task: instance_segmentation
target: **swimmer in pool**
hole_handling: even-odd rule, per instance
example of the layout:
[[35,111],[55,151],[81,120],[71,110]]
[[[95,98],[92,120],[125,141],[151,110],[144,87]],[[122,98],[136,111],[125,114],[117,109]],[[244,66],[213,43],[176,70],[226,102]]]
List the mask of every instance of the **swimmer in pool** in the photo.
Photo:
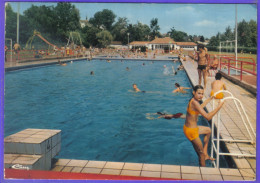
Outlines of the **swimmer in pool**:
[[130,70],[129,67],[126,67],[126,70],[129,71]]
[[165,65],[163,66],[164,68],[163,74],[165,75],[169,75],[170,73],[170,72],[167,66]]
[[177,68],[177,70],[183,70],[184,68],[184,66],[182,64],[178,66],[180,67]]
[[66,66],[67,64],[66,63],[62,63],[59,59],[58,61],[59,65],[62,66]]
[[174,119],[178,118],[182,118],[185,119],[186,117],[186,115],[182,113],[171,114],[167,114],[159,112],[156,113],[161,116],[157,117],[159,118],[163,118],[168,119],[176,118]]
[[[215,95],[213,94],[221,90],[225,90],[227,89],[225,83],[222,81],[221,80],[222,76],[221,73],[217,72],[219,73],[216,73],[215,78],[216,80],[211,83],[211,90],[212,88],[210,95],[211,96]],[[215,99],[223,99],[224,95],[222,92],[220,93],[218,93],[215,97]]]
[[135,92],[140,92],[145,93],[145,91],[141,91],[137,86],[136,84],[133,84],[133,88]]
[[91,70],[90,75],[94,75],[94,71],[92,71]]
[[[214,158],[211,158],[208,154],[207,149],[208,151],[208,145],[211,134],[211,130],[209,127],[203,126],[199,126],[197,125],[198,121],[198,115],[200,114],[205,118],[210,121],[216,113],[220,110],[224,103],[225,102],[220,102],[218,106],[212,111],[207,113],[204,109],[204,107],[214,98],[212,97],[211,97],[207,99],[201,104],[198,102],[202,100],[204,93],[204,88],[200,85],[196,85],[194,88],[193,93],[193,97],[189,102],[187,108],[186,119],[183,128],[184,133],[187,138],[192,144],[198,156],[199,160],[199,165],[204,167],[205,165],[205,160],[214,160]],[[204,146],[202,143],[200,137],[199,139],[199,135],[205,135],[203,140]]]
[[172,66],[172,69],[173,75],[177,75],[177,70],[176,72],[174,66]]
[[186,93],[188,92],[183,89],[192,89],[188,87],[181,87],[179,83],[175,83],[175,87],[176,89],[171,92],[174,93]]
[[[150,120],[154,120],[162,118],[169,119],[175,118],[174,119],[180,118],[185,119],[186,117],[186,115],[182,113],[171,114],[161,113],[163,112],[159,112],[155,113],[146,113],[146,118]],[[156,116],[161,115],[158,117]]]

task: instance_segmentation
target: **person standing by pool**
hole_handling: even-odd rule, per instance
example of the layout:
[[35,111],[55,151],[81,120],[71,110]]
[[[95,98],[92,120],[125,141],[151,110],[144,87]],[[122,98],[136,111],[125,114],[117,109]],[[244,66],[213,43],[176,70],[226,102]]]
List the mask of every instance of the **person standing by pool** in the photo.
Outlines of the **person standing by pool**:
[[[224,103],[225,102],[220,102],[218,106],[212,111],[208,113],[203,109],[213,98],[214,97],[211,97],[207,99],[200,105],[199,101],[201,101],[203,97],[204,93],[204,88],[200,85],[195,85],[193,93],[193,97],[189,102],[187,109],[185,124],[184,123],[183,130],[185,135],[191,142],[198,156],[200,166],[205,166],[205,160],[215,160],[209,156],[207,152],[208,145],[211,133],[211,129],[208,127],[202,126],[198,126],[197,123],[198,119],[198,115],[200,114],[205,118],[210,121],[214,115],[220,110]],[[204,141],[204,147],[199,137],[199,135],[205,135],[204,138],[203,143]]]
[[197,67],[199,78],[199,85],[201,85],[201,81],[202,77],[203,74],[204,86],[205,87],[206,87],[207,77],[207,69],[206,71],[207,67],[208,56],[207,49],[203,46],[205,45],[199,44],[198,47],[199,50],[198,55],[198,69]]
[[192,89],[188,87],[181,87],[179,83],[175,83],[175,87],[176,89],[171,92],[173,93],[177,93],[177,92],[182,93],[186,93],[188,92],[183,89]]
[[[226,86],[224,82],[222,81],[221,80],[222,76],[221,73],[216,73],[215,78],[216,80],[211,83],[211,90],[212,88],[210,95],[211,96],[215,95],[213,94],[221,90],[226,90]],[[223,99],[224,95],[222,92],[220,93],[218,93],[215,97],[215,99]]]

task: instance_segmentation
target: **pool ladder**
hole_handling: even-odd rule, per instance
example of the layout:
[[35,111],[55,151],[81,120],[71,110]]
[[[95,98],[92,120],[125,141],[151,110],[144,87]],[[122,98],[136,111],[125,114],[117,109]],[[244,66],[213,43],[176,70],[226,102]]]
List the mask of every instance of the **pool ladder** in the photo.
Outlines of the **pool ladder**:
[[[224,139],[220,138],[220,123],[221,125],[220,116],[220,110],[217,114],[218,119],[217,117],[216,127],[217,137],[214,137],[214,133],[215,117],[213,117],[212,121],[212,125],[211,131],[212,129],[212,136],[211,134],[212,139],[211,152],[211,157],[213,157],[213,150],[215,151],[216,157],[216,162],[214,161],[213,163],[216,168],[219,168],[219,156],[222,155],[228,156],[247,157],[256,157],[256,155],[254,154],[234,153],[221,153],[220,150],[220,141],[228,142],[247,143],[255,144],[256,134],[247,115],[241,102],[241,101],[234,97],[232,93],[228,91],[224,90],[222,90],[215,93],[214,96],[221,92],[230,94],[231,95],[220,100],[223,100],[221,101],[229,100],[233,100],[237,109],[238,112],[242,120],[243,124],[246,129],[248,134],[249,134],[249,139],[245,140],[233,139]],[[215,103],[213,99],[213,111],[214,109]],[[243,111],[241,113],[240,107]],[[240,105],[239,109],[238,103]],[[216,146],[215,144],[216,141]]]

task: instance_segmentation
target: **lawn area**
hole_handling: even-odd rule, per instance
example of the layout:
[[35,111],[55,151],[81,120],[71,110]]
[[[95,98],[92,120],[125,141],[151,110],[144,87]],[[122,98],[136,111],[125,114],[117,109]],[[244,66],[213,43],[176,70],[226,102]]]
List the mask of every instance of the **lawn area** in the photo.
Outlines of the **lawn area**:
[[[241,61],[252,62],[252,64],[254,59],[255,63],[257,63],[257,55],[255,54],[246,54],[238,53],[238,55],[237,56],[239,61]],[[243,69],[244,69],[248,70],[253,71],[254,68],[255,72],[257,71],[257,67],[255,65],[255,67],[252,65],[247,64],[243,64]],[[211,59],[215,54],[217,55],[220,53],[218,52],[209,51],[208,53],[211,55]],[[229,55],[235,56],[235,53],[231,53],[223,52],[220,54]],[[234,61],[233,61],[234,64],[236,62]],[[237,66],[240,67],[240,64]],[[253,59],[248,59],[251,58]],[[231,63],[232,65],[232,61]],[[240,57],[242,58],[239,58]]]
[[[246,54],[238,53],[238,57],[248,57],[253,58],[257,63],[257,55],[256,54],[252,54],[244,53]],[[215,55],[214,54],[218,55],[220,53],[218,52],[209,51],[208,53],[211,55]],[[222,52],[221,54],[230,55],[236,56],[235,55],[235,53]],[[242,58],[237,60],[247,61],[251,61],[251,59],[244,59]]]

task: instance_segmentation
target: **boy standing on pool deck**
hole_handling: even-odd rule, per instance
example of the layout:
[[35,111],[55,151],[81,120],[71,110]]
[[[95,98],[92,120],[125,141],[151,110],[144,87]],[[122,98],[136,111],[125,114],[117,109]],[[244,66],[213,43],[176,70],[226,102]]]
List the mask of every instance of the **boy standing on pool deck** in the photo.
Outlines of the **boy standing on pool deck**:
[[[198,119],[198,115],[200,114],[205,118],[210,121],[216,113],[220,110],[224,103],[225,102],[220,102],[218,106],[212,111],[208,113],[203,109],[213,98],[214,97],[211,97],[207,99],[200,105],[199,101],[201,101],[203,97],[204,93],[204,88],[200,85],[198,85],[194,87],[193,96],[188,105],[187,110],[185,123],[183,127],[183,130],[185,135],[192,144],[198,156],[199,160],[199,165],[201,166],[205,166],[205,160],[215,160],[209,156],[207,152],[208,146],[209,141],[211,133],[211,129],[208,127],[203,126],[199,126],[197,125]],[[205,135],[204,138],[203,143],[204,141],[204,147],[199,137],[199,135]]]
[[198,47],[199,50],[198,55],[198,69],[197,67],[199,78],[199,85],[201,85],[202,79],[202,75],[203,77],[204,82],[204,86],[206,89],[207,77],[207,69],[206,71],[207,67],[208,56],[207,49],[203,46],[205,45],[199,44]]
[[[226,87],[224,82],[222,81],[221,80],[222,76],[221,73],[216,73],[215,78],[216,80],[211,83],[211,90],[212,88],[210,95],[211,96],[215,95],[213,94],[221,90],[226,90]],[[220,93],[218,93],[215,97],[215,99],[223,99],[224,95],[222,92]]]

